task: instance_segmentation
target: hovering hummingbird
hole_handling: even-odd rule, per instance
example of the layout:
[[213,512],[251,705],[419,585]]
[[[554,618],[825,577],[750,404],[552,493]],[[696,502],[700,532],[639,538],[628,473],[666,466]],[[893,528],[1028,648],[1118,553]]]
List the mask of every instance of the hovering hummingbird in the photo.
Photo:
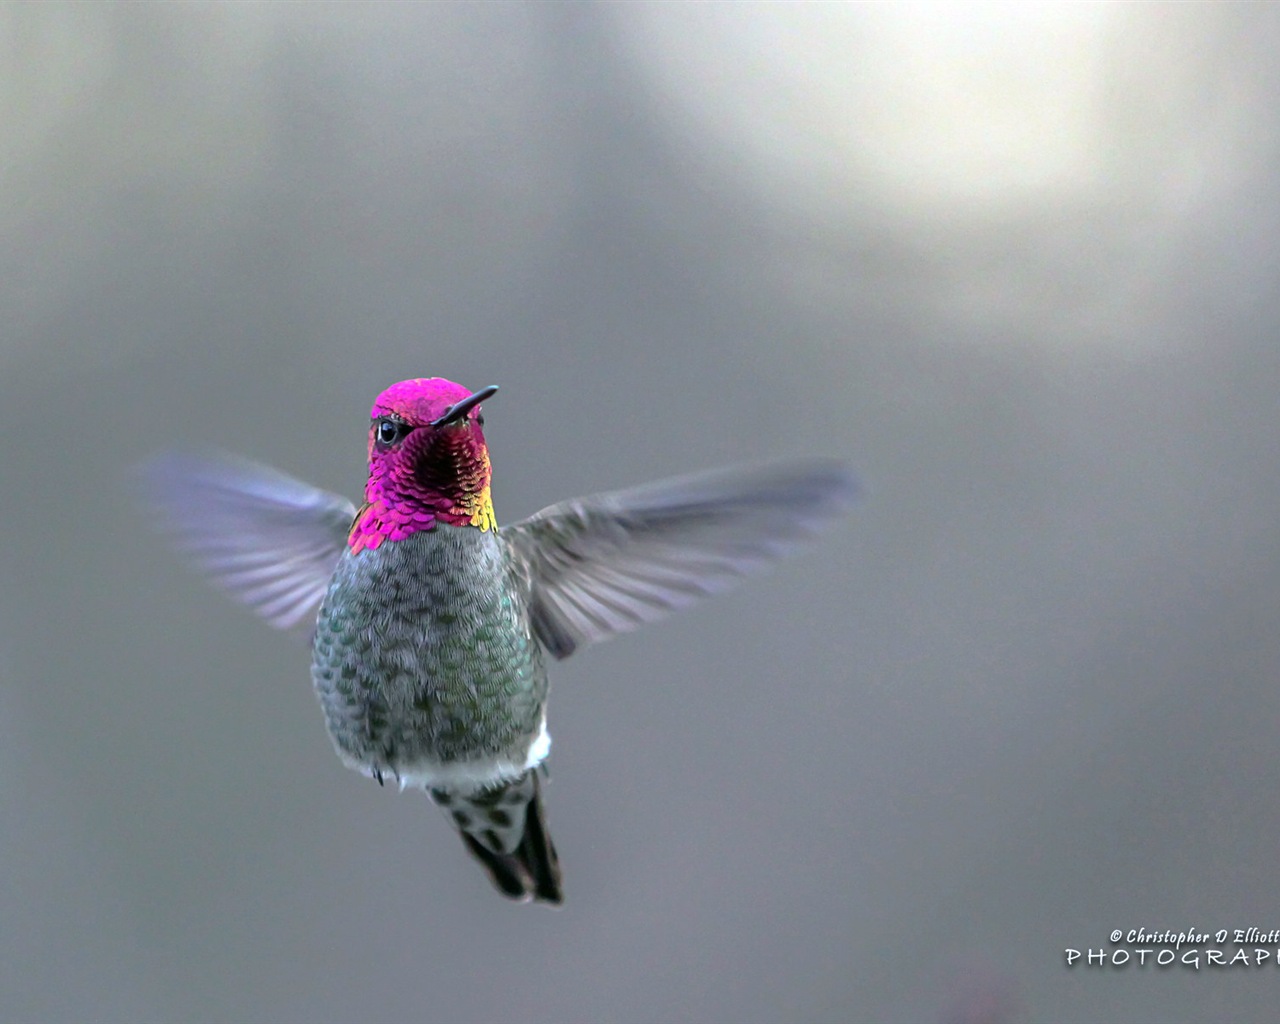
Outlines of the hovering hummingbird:
[[585,645],[629,631],[718,591],[779,554],[837,512],[853,488],[846,470],[835,462],[805,461],[698,474],[555,504],[499,531],[491,499],[491,470],[480,405],[498,390],[494,385],[474,392],[441,378],[403,380],[384,391],[372,407],[368,441],[368,478],[362,507],[259,464],[227,456],[161,455],[144,466],[147,491],[174,543],[216,582],[276,627],[311,639],[313,680],[337,753],[348,766],[382,783],[385,777],[424,791],[445,811],[498,890],[512,899],[562,903],[561,870],[544,815],[540,776],[551,745],[546,722],[548,656],[561,660]]

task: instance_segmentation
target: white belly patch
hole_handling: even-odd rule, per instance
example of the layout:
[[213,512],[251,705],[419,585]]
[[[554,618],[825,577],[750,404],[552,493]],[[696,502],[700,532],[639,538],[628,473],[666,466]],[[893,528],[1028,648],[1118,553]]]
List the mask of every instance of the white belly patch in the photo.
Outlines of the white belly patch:
[[[537,735],[531,743],[523,763],[499,758],[449,762],[422,761],[410,766],[401,765],[395,773],[401,792],[408,788],[456,790],[468,791],[514,780],[544,761],[550,752],[551,742],[544,715]],[[371,766],[345,759],[350,767],[371,778],[377,778],[377,774]]]

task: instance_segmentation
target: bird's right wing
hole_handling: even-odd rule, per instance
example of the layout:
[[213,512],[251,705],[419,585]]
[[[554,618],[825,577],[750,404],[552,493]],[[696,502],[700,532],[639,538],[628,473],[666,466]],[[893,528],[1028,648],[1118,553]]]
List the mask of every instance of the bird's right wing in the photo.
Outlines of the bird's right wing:
[[698,474],[556,504],[502,532],[529,569],[532,580],[532,625],[538,637],[552,654],[562,659],[581,646],[640,627],[705,596],[726,590],[744,575],[761,568],[835,515],[853,492],[852,478],[842,464],[830,462],[800,461]]
[[356,510],[346,498],[318,489],[264,465],[222,453],[207,455],[174,452],[156,456],[140,467],[146,506],[156,513],[159,529],[170,537],[176,548],[233,597],[249,606],[272,626],[310,636],[319,607],[345,545]]

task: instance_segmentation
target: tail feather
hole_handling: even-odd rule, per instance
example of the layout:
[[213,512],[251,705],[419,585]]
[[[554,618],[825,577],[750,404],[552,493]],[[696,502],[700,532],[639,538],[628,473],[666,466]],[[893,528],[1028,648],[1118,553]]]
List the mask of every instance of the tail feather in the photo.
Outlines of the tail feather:
[[514,781],[477,792],[464,794],[437,790],[431,790],[432,799],[449,813],[468,850],[486,871],[496,889],[509,898],[523,902],[530,900],[555,905],[563,903],[562,875],[556,851],[547,829],[537,769],[533,769]]
[[488,874],[492,883],[504,896],[522,902],[530,898],[530,880],[529,875],[520,862],[514,857],[493,853],[466,831],[460,831],[464,844],[473,857],[480,862]]

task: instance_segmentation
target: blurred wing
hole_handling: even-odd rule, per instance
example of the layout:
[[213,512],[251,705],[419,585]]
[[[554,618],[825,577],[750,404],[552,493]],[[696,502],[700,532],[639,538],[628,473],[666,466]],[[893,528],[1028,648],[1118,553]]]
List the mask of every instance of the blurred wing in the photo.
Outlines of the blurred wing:
[[257,463],[220,453],[212,456],[171,453],[153,458],[141,467],[145,499],[158,514],[158,525],[179,550],[236,599],[248,605],[274,627],[310,635],[318,609],[342,552],[356,511],[351,502]]
[[853,493],[853,479],[841,464],[829,462],[796,462],[699,474],[556,504],[502,532],[532,571],[532,625],[541,642],[559,659],[581,646],[632,630],[709,595],[727,590],[741,577],[765,565],[838,513]]

